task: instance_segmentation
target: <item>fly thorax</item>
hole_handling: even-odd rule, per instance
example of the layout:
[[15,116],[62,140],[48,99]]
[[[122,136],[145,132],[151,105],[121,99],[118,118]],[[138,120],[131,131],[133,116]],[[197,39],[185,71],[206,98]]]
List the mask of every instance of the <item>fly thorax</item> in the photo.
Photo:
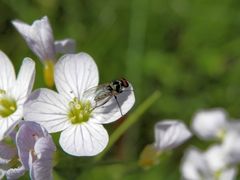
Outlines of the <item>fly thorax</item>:
[[77,98],[76,97],[71,101],[69,103],[69,108],[68,117],[71,123],[74,124],[80,124],[84,122],[87,122],[91,116],[92,108],[90,101],[81,101]]
[[4,90],[0,89],[0,117],[5,118],[9,116],[15,112],[17,108],[17,105],[16,100],[9,96],[8,96]]

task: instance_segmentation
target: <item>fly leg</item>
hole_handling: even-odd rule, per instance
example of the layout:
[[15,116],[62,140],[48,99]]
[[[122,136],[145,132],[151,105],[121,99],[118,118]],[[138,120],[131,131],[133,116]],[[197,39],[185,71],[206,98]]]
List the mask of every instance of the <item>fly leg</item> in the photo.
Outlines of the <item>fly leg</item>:
[[114,97],[119,108],[121,114],[123,117],[123,114],[119,103],[117,99],[117,96],[114,95]]

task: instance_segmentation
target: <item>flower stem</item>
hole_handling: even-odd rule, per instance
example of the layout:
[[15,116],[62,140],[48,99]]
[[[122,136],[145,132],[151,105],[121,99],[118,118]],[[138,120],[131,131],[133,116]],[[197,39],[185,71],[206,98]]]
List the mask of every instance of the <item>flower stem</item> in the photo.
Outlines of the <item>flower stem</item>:
[[137,108],[122,124],[114,131],[110,137],[110,139],[108,145],[102,153],[98,156],[95,159],[96,162],[101,160],[114,144],[133,124],[139,120],[142,115],[160,96],[160,92],[157,90],[148,98],[141,104],[140,104]]

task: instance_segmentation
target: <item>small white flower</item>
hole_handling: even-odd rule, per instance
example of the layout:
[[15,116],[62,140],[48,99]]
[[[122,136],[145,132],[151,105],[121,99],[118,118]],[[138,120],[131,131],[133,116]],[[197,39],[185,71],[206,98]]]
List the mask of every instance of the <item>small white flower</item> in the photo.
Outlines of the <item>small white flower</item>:
[[24,59],[20,70],[17,79],[16,78],[15,72],[12,64],[8,57],[0,50],[0,141],[5,137],[12,128],[14,128],[18,121],[22,119],[23,115],[23,105],[25,102],[32,89],[33,84],[35,75],[35,63],[29,58]]
[[186,151],[182,160],[181,167],[181,172],[184,180],[202,180],[202,179],[206,180],[210,180],[213,175],[209,168],[208,164],[205,158],[204,159],[204,155],[202,152],[195,148],[191,148]]
[[159,150],[173,149],[174,148],[178,146],[191,137],[191,133],[187,128],[181,121],[175,120],[168,120],[164,121],[159,121],[159,122],[155,124],[155,147]]
[[222,146],[224,153],[225,151],[226,157],[226,162],[229,164],[236,164],[240,162],[240,133],[235,131],[229,131],[226,135],[223,142]]
[[222,138],[225,132],[224,133],[227,123],[227,113],[222,109],[214,109],[210,110],[206,110],[200,111],[196,113],[193,119],[192,128],[199,138],[206,139]]
[[56,54],[57,52],[64,53],[73,53],[75,50],[75,41],[72,39],[66,39],[59,41],[55,41],[54,43],[54,39],[51,27],[47,16],[44,16],[43,18],[39,20],[35,20],[32,25],[29,25],[19,20],[15,20],[11,22],[14,26],[22,36],[28,45],[31,50],[36,54],[44,65],[44,76],[46,84],[50,87],[52,87],[54,83],[53,80],[53,67],[56,62]]
[[184,180],[213,180],[217,179],[222,180],[234,180],[237,174],[237,170],[234,166],[228,167],[224,161],[225,155],[223,151],[222,150],[221,146],[214,146],[210,148],[210,149],[203,153],[195,148],[191,148],[187,151],[186,152],[182,161],[181,168],[182,175]]
[[[91,101],[83,96],[84,92],[90,88],[98,85],[99,78],[97,66],[92,58],[87,53],[81,53],[77,54],[71,54],[63,56],[55,65],[55,82],[58,93],[48,89],[41,89],[34,91],[25,105],[24,114],[25,120],[34,121],[44,126],[50,133],[62,131],[60,137],[60,144],[64,151],[72,155],[79,156],[92,156],[101,152],[106,146],[108,142],[108,134],[102,124],[110,123],[117,120],[122,116],[114,98],[112,98],[103,105],[93,109]],[[117,96],[123,114],[126,114],[133,105],[135,101],[134,93],[133,92],[132,87],[129,83],[129,87],[122,93]]]

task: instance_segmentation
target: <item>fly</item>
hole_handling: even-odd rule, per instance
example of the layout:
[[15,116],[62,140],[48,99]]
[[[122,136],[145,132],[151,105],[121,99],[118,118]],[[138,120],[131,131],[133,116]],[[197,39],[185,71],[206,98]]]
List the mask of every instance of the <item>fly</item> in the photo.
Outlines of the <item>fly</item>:
[[110,99],[114,97],[121,114],[123,117],[123,115],[117,96],[123,92],[127,90],[124,90],[129,87],[129,83],[126,79],[122,78],[118,80],[113,80],[112,82],[100,85],[89,89],[84,92],[83,96],[92,98],[95,103],[94,107],[92,108],[94,109],[98,107],[102,106],[107,103]]

